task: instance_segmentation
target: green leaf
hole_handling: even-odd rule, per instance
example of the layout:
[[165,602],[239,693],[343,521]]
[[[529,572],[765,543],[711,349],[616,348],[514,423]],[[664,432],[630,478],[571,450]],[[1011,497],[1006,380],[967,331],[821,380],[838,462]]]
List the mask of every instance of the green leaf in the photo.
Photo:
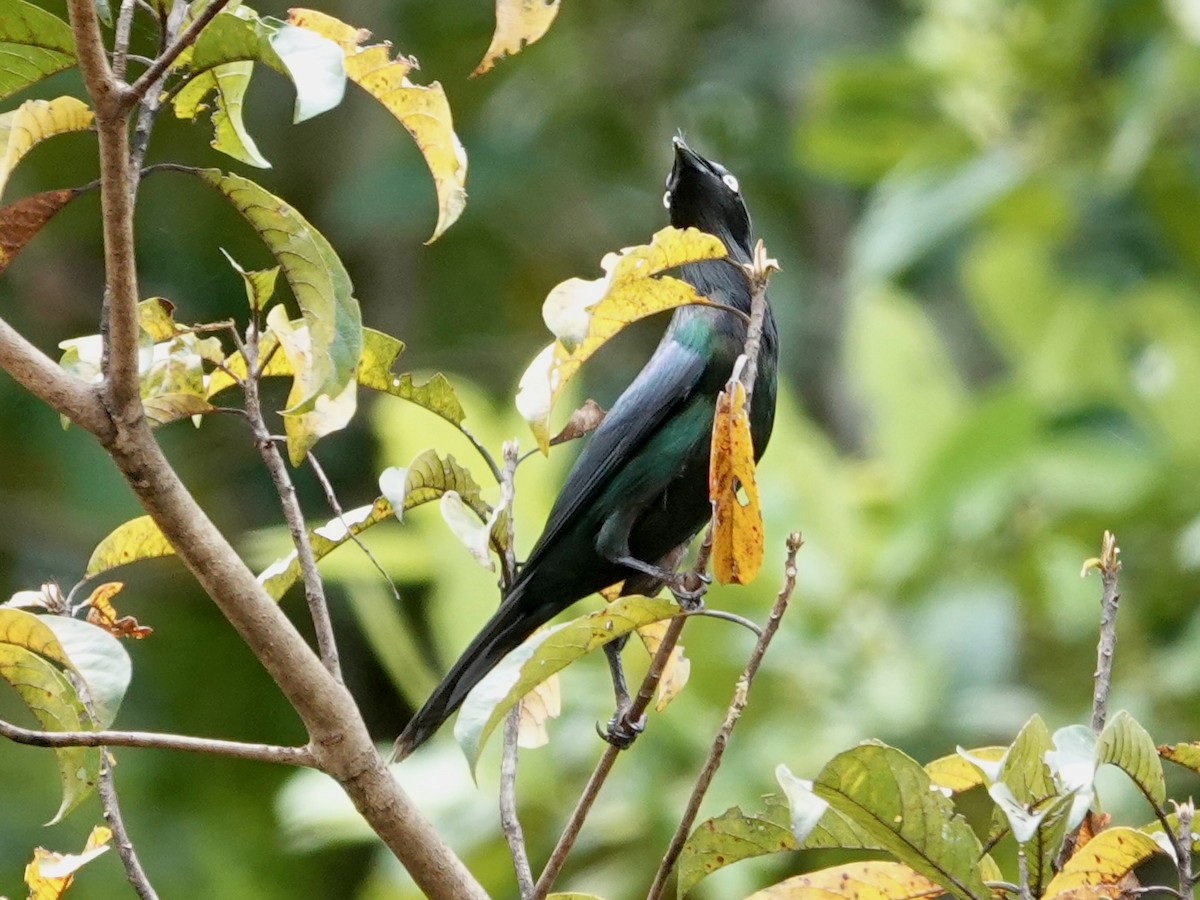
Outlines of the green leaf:
[[674,616],[680,611],[676,602],[633,595],[620,598],[602,609],[558,626],[537,633],[508,655],[468,694],[459,714],[454,733],[473,771],[488,737],[505,713],[534,687],[579,658],[620,637],[648,624]]
[[262,155],[253,139],[246,129],[243,118],[243,101],[253,70],[253,64],[250,60],[225,64],[197,74],[174,97],[173,104],[176,117],[194,121],[207,106],[204,101],[211,92],[215,104],[211,114],[214,131],[211,147],[247,164],[262,168],[270,168],[270,163]]
[[1062,869],[1047,886],[1044,896],[1045,900],[1055,900],[1060,897],[1102,896],[1088,889],[1103,886],[1113,887],[1134,868],[1156,853],[1163,852],[1153,837],[1131,828],[1114,826],[1099,833],[1067,860]]
[[955,812],[952,802],[933,786],[927,773],[914,760],[894,748],[877,744],[865,744],[838,755],[827,764],[813,784],[813,791],[901,861],[958,896],[984,900],[991,896],[980,875],[979,862],[983,850],[967,822]]
[[[247,271],[238,264],[229,253],[222,249],[222,253],[230,264],[244,280],[249,305],[251,309],[261,311],[273,296],[280,267],[276,266],[263,270]],[[364,329],[364,357],[370,334],[377,334],[369,329]]]
[[72,665],[84,681],[91,701],[97,729],[111,727],[131,681],[133,664],[121,641],[104,629],[81,620],[69,617],[49,615],[42,617],[44,623],[57,637]]
[[44,78],[75,65],[75,51],[73,38],[69,25],[61,19],[23,0],[0,0],[0,100]]
[[[38,721],[42,729],[50,731],[77,731],[94,729],[90,720],[71,683],[53,664],[23,647],[12,644],[0,643],[0,678],[12,685]],[[79,804],[94,788],[99,773],[99,748],[72,747],[54,749],[63,792],[61,805],[49,825],[58,822]]]
[[949,236],[960,232],[994,203],[1018,185],[1024,176],[1024,165],[1013,151],[1002,147],[970,161],[955,169],[933,169],[918,171],[899,171],[877,186],[851,243],[850,281],[856,286],[864,287],[899,275]]
[[1111,764],[1123,770],[1154,805],[1161,810],[1166,800],[1166,789],[1164,775],[1157,748],[1148,732],[1126,710],[1120,710],[1108,723],[1099,736],[1096,751],[1097,764]]
[[452,491],[458,494],[465,504],[484,522],[490,517],[491,509],[481,498],[481,490],[467,469],[459,464],[452,455],[441,458],[434,449],[422,451],[407,467],[390,467],[380,475],[379,484],[382,493],[396,511],[397,518],[402,519],[404,512],[425,503],[440,499],[445,493]]
[[116,567],[140,560],[173,555],[175,551],[149,515],[130,520],[117,527],[99,543],[91,555],[84,574],[89,578]]
[[679,856],[677,894],[682,897],[703,879],[723,867],[742,860],[780,852],[796,850],[799,846],[788,824],[788,807],[781,797],[773,795],[767,798],[767,808],[763,813],[745,814],[739,807],[733,807],[721,815],[700,823],[690,835]]
[[318,397],[337,398],[354,378],[361,354],[363,342],[361,313],[347,272],[328,241],[292,207],[248,179],[210,169],[195,172],[199,177],[225,194],[258,233],[277,260],[300,306],[310,336],[313,391],[285,413],[302,414],[314,408]]
[[[309,530],[309,537],[314,556],[318,561],[342,545],[352,537],[361,533],[374,525],[391,517],[392,513],[391,504],[381,496],[371,505],[345,512],[342,518],[333,518],[323,525]],[[296,551],[290,553],[268,566],[258,577],[268,594],[278,601],[302,575]]]
[[1159,745],[1157,749],[1162,758],[1200,774],[1200,742]]
[[[1007,785],[1017,802],[1028,805],[1038,803],[1058,793],[1045,761],[1045,754],[1053,749],[1051,734],[1043,719],[1035,713],[1022,728],[1004,758],[1000,768],[998,781]],[[993,821],[991,837],[995,837],[1003,831],[1007,822],[998,809]]]

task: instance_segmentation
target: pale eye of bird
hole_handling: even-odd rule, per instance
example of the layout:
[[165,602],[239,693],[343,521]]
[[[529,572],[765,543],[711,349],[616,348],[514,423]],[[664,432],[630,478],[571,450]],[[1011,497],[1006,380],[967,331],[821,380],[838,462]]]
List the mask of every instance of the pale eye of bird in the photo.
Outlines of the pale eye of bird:
[[663,206],[669,211],[671,204],[671,193],[669,190],[664,193],[663,198]]
[[722,177],[722,181],[729,189],[735,193],[739,193],[739,184],[737,178],[733,175],[729,173],[725,173]]

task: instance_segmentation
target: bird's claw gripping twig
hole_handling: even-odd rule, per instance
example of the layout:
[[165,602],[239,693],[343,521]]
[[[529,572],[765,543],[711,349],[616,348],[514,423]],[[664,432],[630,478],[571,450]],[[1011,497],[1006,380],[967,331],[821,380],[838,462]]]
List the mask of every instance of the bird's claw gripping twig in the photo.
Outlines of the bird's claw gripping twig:
[[666,585],[681,607],[688,612],[695,612],[703,607],[703,598],[712,579],[706,574],[694,571],[689,571],[677,574]]
[[613,746],[623,750],[629,748],[646,727],[646,718],[644,714],[632,721],[629,716],[631,701],[620,705],[610,720],[606,729],[602,729],[600,725],[596,722],[596,731],[602,739]]

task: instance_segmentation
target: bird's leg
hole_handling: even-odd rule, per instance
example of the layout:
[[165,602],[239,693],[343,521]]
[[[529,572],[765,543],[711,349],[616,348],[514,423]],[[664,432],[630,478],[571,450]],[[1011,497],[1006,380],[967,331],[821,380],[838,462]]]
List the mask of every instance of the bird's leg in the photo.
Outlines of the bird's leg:
[[711,580],[706,574],[691,572],[681,572],[646,563],[627,554],[613,559],[613,562],[650,577],[668,588],[682,608],[688,611],[693,611],[703,607],[702,599]]
[[598,730],[604,740],[620,749],[627,749],[644,729],[646,720],[644,714],[634,721],[629,718],[632,702],[624,676],[620,654],[628,638],[628,634],[604,645],[604,650],[609,666],[613,682],[616,704],[615,711],[605,731]]

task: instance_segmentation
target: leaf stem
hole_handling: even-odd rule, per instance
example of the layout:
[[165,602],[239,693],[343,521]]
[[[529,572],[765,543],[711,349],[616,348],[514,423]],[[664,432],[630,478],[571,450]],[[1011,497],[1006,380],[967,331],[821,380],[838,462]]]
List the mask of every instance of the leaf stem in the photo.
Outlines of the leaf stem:
[[787,539],[783,582],[769,617],[738,680],[723,723],[714,740],[677,828],[659,866],[647,896],[647,900],[658,900],[665,889],[667,881],[685,844],[704,797],[720,765],[731,734],[747,703],[749,689],[790,601],[796,582],[796,555],[803,542],[799,532],[792,532]]

